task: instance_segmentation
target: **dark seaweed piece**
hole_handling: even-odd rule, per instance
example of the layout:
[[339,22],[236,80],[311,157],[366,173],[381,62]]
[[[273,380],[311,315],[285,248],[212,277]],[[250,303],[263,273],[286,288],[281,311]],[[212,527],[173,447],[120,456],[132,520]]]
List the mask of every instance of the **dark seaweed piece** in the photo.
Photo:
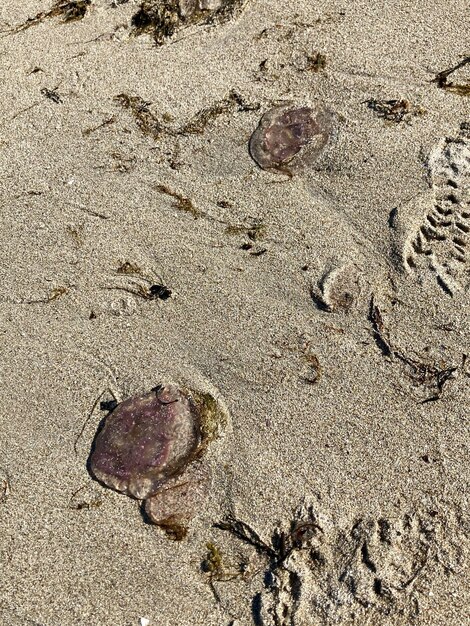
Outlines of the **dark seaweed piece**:
[[243,558],[236,563],[226,563],[224,556],[220,549],[212,541],[205,544],[208,551],[206,556],[201,563],[201,571],[207,576],[207,581],[217,603],[222,601],[215,585],[215,583],[231,581],[238,578],[243,577],[248,573],[248,563]]
[[221,115],[226,113],[243,112],[256,110],[261,106],[257,103],[248,103],[236,90],[231,90],[225,98],[199,111],[188,121],[178,127],[170,126],[168,122],[173,118],[164,113],[160,118],[151,111],[150,107],[152,103],[138,96],[134,96],[124,93],[119,94],[113,99],[125,109],[130,111],[142,133],[151,137],[155,140],[159,140],[163,135],[172,137],[191,134],[203,134],[208,124]]
[[114,399],[110,400],[100,401],[99,406],[101,411],[104,411],[111,412],[117,407],[118,403],[116,399]]
[[317,73],[325,69],[327,62],[327,56],[317,51],[309,55],[306,55],[305,62],[305,67],[300,71],[311,71]]
[[129,285],[123,286],[106,287],[109,289],[125,291],[145,300],[162,300],[164,301],[170,298],[172,294],[172,290],[160,283],[152,284],[144,277],[140,277],[149,284],[143,285],[136,281],[129,282]]
[[96,126],[92,127],[90,127],[82,131],[83,136],[88,136],[96,131],[100,129],[116,122],[116,118],[114,116],[110,116],[112,117],[106,119],[102,122]]
[[211,120],[231,111],[232,107],[232,102],[228,99],[215,103],[215,104],[201,110],[188,122],[181,127],[177,132],[181,135],[194,134],[202,134],[208,124]]
[[167,300],[171,296],[172,292],[169,288],[161,284],[152,284],[149,289],[150,295],[154,298],[162,300]]
[[202,134],[209,122],[223,114],[235,111],[242,112],[258,110],[260,107],[259,103],[248,103],[236,90],[231,90],[226,98],[217,102],[210,106],[201,110],[190,120],[176,131],[177,135],[196,134]]
[[165,185],[160,185],[160,184],[156,186],[156,190],[163,194],[167,195],[174,199],[175,201],[172,206],[178,210],[189,213],[196,219],[204,214],[196,207],[194,205],[190,199],[172,190]]
[[40,12],[33,17],[29,18],[23,23],[11,29],[10,33],[18,33],[37,25],[46,19],[57,17],[61,18],[63,22],[71,22],[83,19],[92,3],[92,0],[73,0],[69,1],[65,0],[57,0],[52,7],[52,8],[47,11]]
[[398,123],[404,120],[408,120],[411,116],[422,115],[425,113],[425,109],[419,106],[413,105],[406,99],[376,100],[374,99],[370,99],[365,101],[369,109],[373,110],[378,116],[388,121]]
[[68,508],[78,511],[98,508],[103,504],[103,500],[100,496],[99,490],[92,486],[86,484],[76,490],[69,499]]
[[60,286],[52,289],[45,297],[39,298],[33,298],[22,301],[26,304],[47,304],[57,300],[61,297],[69,292],[70,287]]
[[83,19],[87,12],[88,8],[91,4],[91,0],[75,0],[69,1],[60,0],[56,3],[55,10],[55,15],[60,15],[65,23],[66,22],[74,21]]
[[385,356],[392,356],[392,350],[387,330],[384,324],[380,309],[375,303],[373,294],[370,303],[369,318],[372,323],[374,337],[377,344]]
[[468,81],[464,84],[460,83],[448,82],[449,76],[457,70],[470,63],[470,56],[468,56],[454,66],[446,70],[439,72],[435,77],[432,82],[437,83],[438,87],[450,92],[465,96],[470,95],[470,81]]
[[114,100],[120,104],[124,108],[130,110],[141,132],[152,137],[157,140],[166,130],[163,125],[154,114],[150,111],[149,107],[151,103],[144,100],[138,96],[132,96],[123,93],[114,97]]
[[60,94],[57,93],[57,91],[49,89],[45,87],[40,90],[42,95],[51,100],[55,103],[58,104],[63,102],[62,98],[61,98]]
[[228,515],[225,519],[214,524],[214,527],[229,532],[237,537],[244,542],[253,546],[258,553],[267,555],[270,559],[277,560],[279,556],[277,552],[259,536],[257,532],[246,523],[238,519],[231,515]]
[[[457,366],[450,366],[442,367],[433,363],[426,363],[410,357],[400,349],[392,345],[388,330],[385,325],[379,308],[374,301],[374,296],[372,296],[370,306],[369,315],[369,319],[372,323],[374,337],[378,346],[385,356],[394,358],[401,362],[406,368],[407,374],[414,384],[423,386],[433,391],[432,395],[421,401],[421,403],[425,403],[437,400],[441,398],[447,382],[453,379],[455,372],[460,368]],[[464,354],[461,367],[464,367],[466,357]]]
[[229,532],[244,542],[254,547],[258,553],[267,557],[270,562],[270,571],[274,572],[279,568],[285,567],[285,562],[294,551],[301,550],[315,537],[317,532],[323,533],[323,529],[317,524],[313,510],[309,506],[307,518],[301,517],[298,510],[290,523],[290,531],[285,531],[277,527],[273,531],[270,544],[264,541],[254,529],[248,524],[230,514],[223,520],[214,524],[216,528]]
[[148,33],[152,34],[156,44],[160,45],[173,35],[183,20],[183,17],[181,13],[179,0],[172,0],[156,1],[148,0],[141,3],[139,10],[132,18],[132,25],[135,29],[137,34]]
[[138,11],[132,18],[132,22],[136,35],[146,33],[151,35],[157,45],[161,45],[175,34],[180,28],[194,24],[211,24],[222,23],[228,20],[241,9],[244,0],[220,0],[212,3],[207,0],[143,0]]
[[106,289],[113,290],[118,290],[125,291],[146,300],[166,300],[172,296],[172,290],[164,284],[161,278],[155,274],[159,282],[155,282],[154,278],[150,278],[145,275],[137,264],[126,261],[119,266],[116,271],[117,274],[132,277],[123,285],[107,286]]
[[446,383],[453,378],[454,373],[457,371],[458,367],[454,366],[442,369],[434,368],[432,373],[435,379],[436,392],[431,396],[422,401],[422,403],[425,403],[438,400],[442,396]]
[[10,483],[10,477],[7,471],[0,467],[0,503],[5,502],[9,496],[11,492]]

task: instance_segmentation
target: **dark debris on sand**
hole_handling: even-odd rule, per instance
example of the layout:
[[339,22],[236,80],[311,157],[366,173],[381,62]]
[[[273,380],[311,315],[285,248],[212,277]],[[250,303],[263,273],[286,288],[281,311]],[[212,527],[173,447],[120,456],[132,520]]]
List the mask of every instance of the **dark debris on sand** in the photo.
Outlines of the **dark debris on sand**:
[[77,21],[84,18],[92,4],[92,0],[57,0],[50,9],[39,13],[11,29],[10,33],[17,33],[26,30],[31,27],[37,25],[47,19],[58,17],[65,23]]
[[157,45],[161,45],[170,38],[181,28],[191,25],[219,24],[227,21],[242,9],[243,0],[221,0],[216,8],[208,8],[206,0],[193,0],[184,2],[179,0],[143,0],[138,11],[132,18],[132,24],[137,35],[146,33],[151,35]]

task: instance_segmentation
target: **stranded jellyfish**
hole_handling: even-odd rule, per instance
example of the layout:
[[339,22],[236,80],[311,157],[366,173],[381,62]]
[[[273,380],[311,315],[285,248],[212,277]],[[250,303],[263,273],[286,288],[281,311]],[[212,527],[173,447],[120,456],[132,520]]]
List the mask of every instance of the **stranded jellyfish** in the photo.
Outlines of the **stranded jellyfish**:
[[89,462],[90,471],[95,478],[106,486],[140,500],[145,500],[145,510],[150,520],[166,529],[177,538],[182,538],[199,502],[204,499],[209,487],[210,473],[203,457],[209,443],[218,436],[221,427],[225,425],[226,415],[216,400],[209,394],[180,388],[172,384],[158,386],[148,393],[125,400],[116,406],[107,416],[102,427],[96,434]]
[[290,173],[290,169],[315,160],[328,141],[331,134],[331,114],[321,105],[297,107],[289,105],[282,105],[274,108],[266,112],[261,119],[257,128],[251,136],[249,147],[251,156],[261,168],[267,170],[271,169]]

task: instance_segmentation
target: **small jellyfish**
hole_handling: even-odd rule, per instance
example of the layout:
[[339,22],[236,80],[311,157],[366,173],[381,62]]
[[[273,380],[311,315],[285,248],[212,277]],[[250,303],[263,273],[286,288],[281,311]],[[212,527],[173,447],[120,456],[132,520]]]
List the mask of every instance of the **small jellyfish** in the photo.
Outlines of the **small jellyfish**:
[[196,511],[196,507],[208,490],[210,474],[204,463],[203,457],[208,445],[216,436],[225,423],[226,416],[216,400],[209,394],[180,388],[172,384],[158,386],[148,393],[125,400],[116,406],[106,417],[103,426],[96,434],[89,460],[89,466],[92,476],[106,486],[140,500],[145,500],[146,512],[151,521],[171,531],[175,538],[182,538],[185,534],[188,523]]
[[266,112],[261,119],[257,128],[251,136],[249,147],[251,156],[262,169],[273,170],[291,174],[290,170],[308,162],[313,162],[318,156],[330,138],[332,127],[332,115],[322,106],[317,104],[314,108],[306,106],[296,108],[289,105],[282,105],[274,108]]

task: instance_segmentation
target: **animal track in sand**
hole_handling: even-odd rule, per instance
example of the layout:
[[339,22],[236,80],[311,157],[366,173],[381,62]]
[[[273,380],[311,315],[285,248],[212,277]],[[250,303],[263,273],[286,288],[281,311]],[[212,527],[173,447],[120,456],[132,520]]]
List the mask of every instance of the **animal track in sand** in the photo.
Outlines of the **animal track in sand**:
[[257,623],[273,626],[329,626],[333,624],[371,626],[408,626],[418,621],[421,614],[421,604],[431,588],[438,571],[448,576],[461,574],[465,550],[464,544],[468,539],[464,523],[458,508],[441,504],[436,507],[430,504],[403,510],[395,517],[362,518],[345,527],[336,523],[310,506],[301,506],[295,513],[290,532],[274,532],[287,548],[282,559],[272,560],[272,566],[265,578],[266,589],[259,595],[259,613]]
[[[461,124],[461,131],[458,136],[443,138],[430,154],[427,163],[431,186],[430,197],[423,206],[424,214],[411,219],[403,238],[402,248],[399,252],[404,269],[422,279],[430,272],[434,275],[437,282],[444,292],[451,296],[468,285],[470,265],[469,261],[470,239],[470,124]],[[405,217],[406,209],[399,208],[392,219],[392,224],[398,232],[405,225],[400,223]]]

